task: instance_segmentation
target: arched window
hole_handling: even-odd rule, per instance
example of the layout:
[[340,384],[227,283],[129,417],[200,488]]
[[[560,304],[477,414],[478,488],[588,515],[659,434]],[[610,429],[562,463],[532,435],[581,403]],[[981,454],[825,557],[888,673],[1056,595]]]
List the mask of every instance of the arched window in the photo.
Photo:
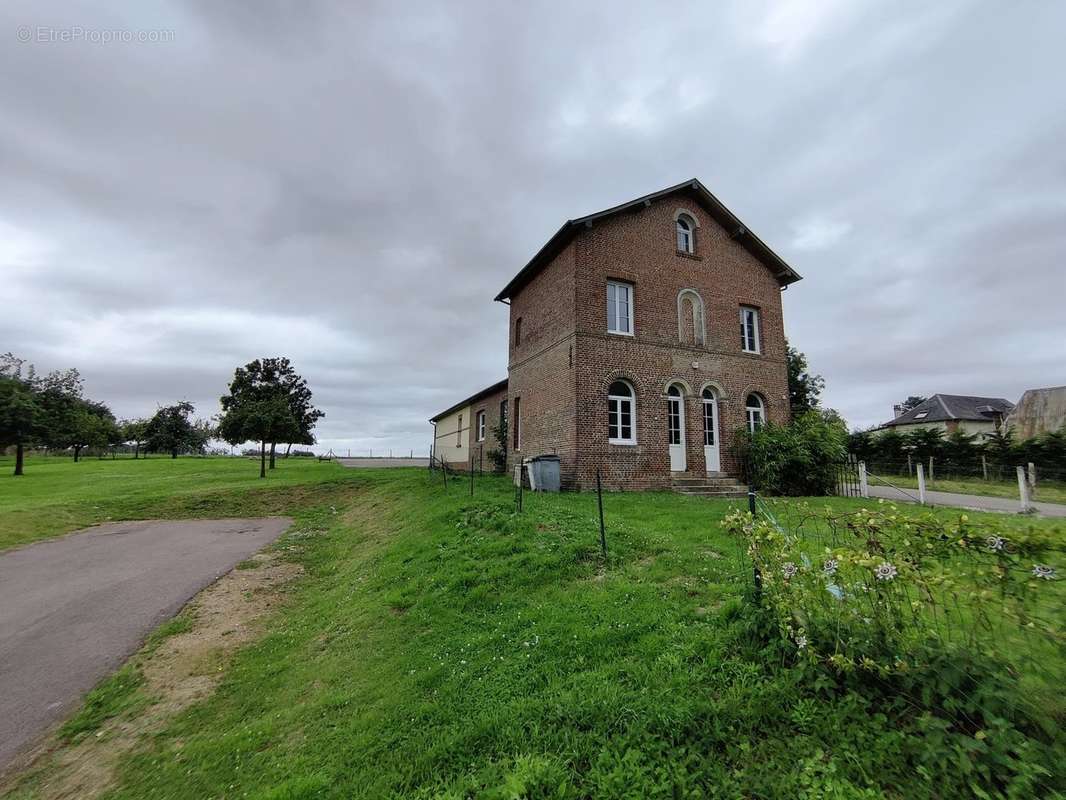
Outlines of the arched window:
[[635,428],[635,394],[633,389],[627,382],[619,380],[612,383],[608,390],[608,439],[611,444],[631,445],[636,443]]
[[681,252],[692,254],[695,252],[695,225],[693,220],[688,215],[682,214],[677,217],[676,222],[677,250]]
[[680,445],[682,441],[682,392],[676,384],[671,384],[667,391],[667,401],[668,443],[672,445]]
[[682,289],[678,295],[678,334],[679,340],[682,344],[702,346],[705,342],[704,306],[701,296],[693,289]]
[[703,390],[702,395],[704,423],[704,446],[714,446],[716,443],[716,436],[717,396],[712,388],[708,387]]
[[748,429],[752,434],[757,429],[765,424],[765,405],[761,396],[756,393],[750,393],[746,399],[746,413]]

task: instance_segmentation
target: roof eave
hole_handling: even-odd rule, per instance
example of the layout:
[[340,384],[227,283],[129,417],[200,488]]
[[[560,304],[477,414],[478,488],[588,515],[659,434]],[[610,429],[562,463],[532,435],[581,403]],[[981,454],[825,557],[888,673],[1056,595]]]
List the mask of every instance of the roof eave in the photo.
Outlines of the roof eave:
[[539,270],[548,258],[553,256],[565,246],[580,227],[590,227],[598,220],[626,211],[649,207],[651,203],[669,195],[684,191],[692,192],[711,215],[741,244],[772,272],[782,288],[801,280],[802,276],[792,268],[764,242],[748,228],[696,178],[681,183],[590,215],[567,221],[497,295],[493,300],[500,301],[512,298]]

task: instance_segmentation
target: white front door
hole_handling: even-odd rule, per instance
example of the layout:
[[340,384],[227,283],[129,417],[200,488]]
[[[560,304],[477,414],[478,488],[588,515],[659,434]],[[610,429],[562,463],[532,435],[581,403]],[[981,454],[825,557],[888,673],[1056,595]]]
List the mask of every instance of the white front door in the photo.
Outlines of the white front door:
[[704,438],[704,450],[707,473],[715,473],[720,472],[720,447],[718,433],[718,411],[716,394],[710,389],[706,389],[703,394]]
[[671,471],[682,472],[687,469],[684,433],[684,413],[683,402],[680,392],[676,386],[671,386],[668,391],[668,436],[670,467]]

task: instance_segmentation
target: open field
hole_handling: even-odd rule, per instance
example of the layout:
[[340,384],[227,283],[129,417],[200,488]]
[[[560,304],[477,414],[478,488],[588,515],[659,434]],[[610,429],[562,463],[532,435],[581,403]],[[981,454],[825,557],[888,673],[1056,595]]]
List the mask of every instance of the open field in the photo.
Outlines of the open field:
[[75,465],[70,458],[27,458],[25,476],[12,477],[13,458],[0,456],[0,551],[105,521],[155,518],[170,519],[284,514],[290,506],[310,501],[333,481],[344,481],[346,472],[335,464],[302,458],[279,460],[279,467],[262,480],[258,476],[258,462],[247,458],[170,458],[154,456],[148,459],[84,459]]
[[[251,462],[189,461],[164,465],[202,473],[173,479],[182,492],[168,499],[166,468],[160,466],[152,489],[136,495],[135,479],[111,478],[101,463],[96,481],[41,469],[37,496],[64,497],[62,516],[43,500],[32,506],[0,494],[0,508],[43,517],[40,536],[62,532],[67,517],[165,514],[218,516],[218,508],[277,506],[297,519],[274,552],[303,570],[257,639],[210,671],[222,677],[215,691],[144,734],[118,758],[112,798],[511,797],[781,797],[844,798],[976,796],[971,787],[1035,797],[1061,784],[1062,739],[1035,733],[992,752],[983,732],[947,730],[924,710],[793,664],[764,636],[746,598],[752,580],[744,547],[718,525],[734,503],[666,494],[606,494],[608,565],[601,564],[595,495],[526,495],[524,513],[514,514],[511,487],[504,478],[478,478],[473,499],[466,480],[451,481],[447,490],[425,470],[342,470],[327,464],[292,462],[278,466],[276,488],[260,492]],[[152,691],[133,666],[99,688],[66,736],[74,742],[95,736],[112,717],[128,729],[152,707]],[[46,797],[62,757],[40,764],[11,794],[17,798]],[[1062,522],[995,516],[1002,525],[1055,530]],[[819,499],[837,509],[856,509],[861,500]]]

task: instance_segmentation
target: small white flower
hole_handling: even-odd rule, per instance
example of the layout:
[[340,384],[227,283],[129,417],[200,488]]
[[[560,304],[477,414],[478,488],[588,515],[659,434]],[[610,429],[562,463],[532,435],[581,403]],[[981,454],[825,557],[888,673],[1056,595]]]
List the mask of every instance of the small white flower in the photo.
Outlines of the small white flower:
[[1053,580],[1056,576],[1055,569],[1050,566],[1037,564],[1033,568],[1032,573],[1034,577],[1046,580]]
[[885,581],[893,580],[898,574],[896,567],[890,563],[884,562],[875,569],[875,576],[878,580]]
[[798,571],[797,566],[792,562],[787,562],[782,565],[781,572],[786,579],[794,576]]
[[801,649],[805,648],[808,644],[808,640],[806,636],[802,634],[796,636],[795,641],[798,648]]
[[1003,537],[994,535],[987,537],[986,542],[988,548],[993,551],[997,552],[1001,552],[1005,549],[1006,541]]
[[825,561],[823,565],[823,573],[827,576],[834,575],[837,571],[839,565],[837,559],[830,558]]

